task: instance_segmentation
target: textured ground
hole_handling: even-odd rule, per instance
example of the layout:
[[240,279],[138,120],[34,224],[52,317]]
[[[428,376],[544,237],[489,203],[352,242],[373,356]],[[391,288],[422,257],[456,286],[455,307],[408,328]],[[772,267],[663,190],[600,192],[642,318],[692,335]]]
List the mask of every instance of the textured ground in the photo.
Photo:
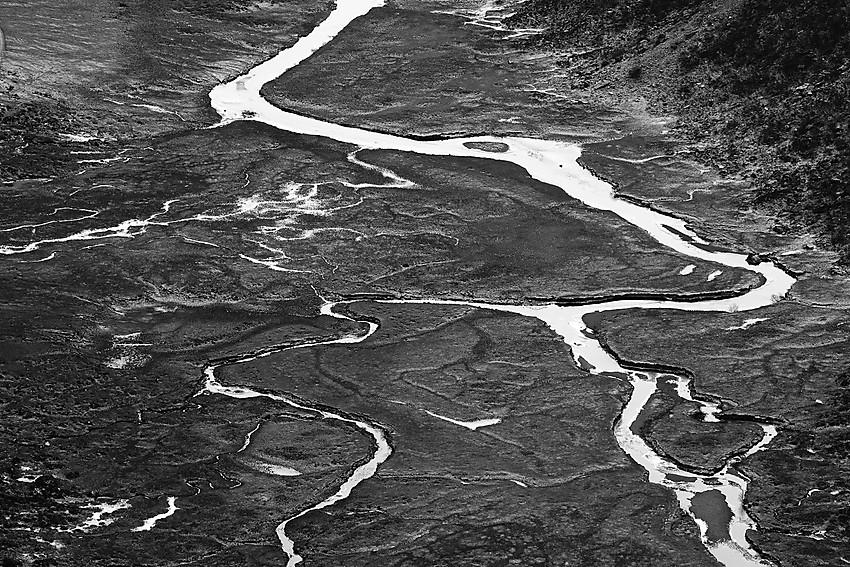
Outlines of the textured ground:
[[[352,147],[245,123],[212,130],[194,130],[215,121],[205,95],[216,82],[243,70],[311,28],[329,8],[302,2],[104,3],[99,15],[78,3],[2,7],[11,52],[3,64],[3,175],[0,245],[14,247],[47,240],[28,253],[0,257],[0,408],[0,547],[7,565],[279,565],[284,558],[273,529],[282,520],[328,496],[372,450],[369,439],[345,424],[265,401],[199,396],[209,360],[346,334],[363,326],[319,315],[317,291],[329,297],[458,297],[513,302],[529,297],[566,299],[628,292],[700,294],[756,284],[750,273],[727,269],[709,282],[717,266],[669,253],[614,216],[592,211],[513,168],[492,162],[364,151],[349,159]],[[377,421],[388,429],[396,453],[348,501],[300,519],[288,528],[307,565],[640,565],[714,565],[671,493],[645,482],[641,470],[619,450],[610,432],[628,388],[614,377],[590,377],[573,366],[568,348],[536,320],[466,308],[394,306],[363,300],[350,309],[382,326],[365,344],[300,349],[219,370],[222,381],[268,389]],[[569,100],[526,90],[550,65],[456,17],[422,14],[445,5],[401,2],[360,21],[307,63],[268,88],[272,99],[300,111],[372,128],[425,135],[487,130],[594,140],[638,132],[620,141],[587,146],[583,162],[629,195],[687,217],[717,245],[775,254],[804,276],[787,301],[752,315],[612,314],[593,322],[622,358],[685,367],[696,377],[697,388],[722,397],[732,415],[773,415],[783,431],[773,450],[741,465],[756,478],[749,494],[751,510],[764,527],[756,543],[785,564],[800,564],[818,543],[824,566],[840,552],[843,540],[842,396],[844,284],[829,273],[829,257],[803,247],[810,242],[763,231],[771,219],[741,214],[738,189],[682,155],[639,164],[613,160],[675,153],[679,146],[653,122],[578,102],[586,93],[563,93]],[[710,468],[751,441],[757,430],[741,419],[708,426],[661,394],[649,406],[644,432],[659,449],[696,468]],[[66,532],[91,516],[93,505],[123,500],[131,506],[111,515],[111,525]],[[460,420],[500,417],[502,423],[472,432],[434,417],[430,412]],[[129,531],[167,508],[167,497],[176,496],[179,510],[149,532]],[[70,34],[54,46],[29,16],[33,13]],[[413,184],[402,187],[357,160],[389,169]],[[771,317],[747,330],[725,331],[750,317]],[[271,476],[268,466],[294,467],[301,476]],[[62,134],[97,135],[104,139],[75,143]]]

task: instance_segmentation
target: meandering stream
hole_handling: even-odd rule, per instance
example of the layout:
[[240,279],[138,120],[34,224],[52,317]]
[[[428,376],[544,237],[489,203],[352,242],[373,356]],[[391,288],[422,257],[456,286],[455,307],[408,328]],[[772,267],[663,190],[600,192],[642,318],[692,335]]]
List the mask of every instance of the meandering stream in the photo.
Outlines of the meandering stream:
[[[259,353],[250,354],[226,363],[211,365],[204,370],[206,380],[204,389],[196,395],[217,394],[240,399],[246,399],[263,397],[286,404],[293,408],[316,413],[323,419],[337,420],[351,424],[373,437],[375,451],[367,462],[355,468],[351,474],[334,494],[318,503],[281,522],[276,529],[283,550],[288,556],[287,566],[291,567],[302,561],[302,557],[295,552],[295,542],[286,535],[286,527],[288,523],[310,512],[328,507],[346,498],[356,486],[376,473],[378,466],[389,458],[392,452],[387,435],[378,425],[362,420],[303,404],[277,394],[263,393],[242,387],[221,385],[216,378],[215,370],[221,366],[240,364],[248,362],[287,350],[337,344],[354,344],[364,341],[377,330],[377,323],[365,322],[369,329],[361,335],[347,335],[337,339],[307,343],[295,346],[269,349]],[[322,314],[341,319],[352,320],[334,311],[335,303],[325,303],[321,309]]]
[[[763,284],[736,297],[698,301],[670,300],[616,300],[578,306],[489,304],[484,302],[423,299],[388,300],[384,303],[457,305],[512,313],[542,320],[569,345],[576,363],[593,374],[610,374],[630,382],[632,393],[613,431],[622,450],[647,472],[649,482],[674,490],[682,509],[696,521],[707,549],[722,563],[730,567],[750,567],[771,565],[747,543],[746,531],[757,527],[743,506],[748,480],[731,469],[740,457],[732,459],[715,474],[697,474],[684,470],[655,451],[631,428],[658,387],[658,380],[671,374],[625,368],[585,327],[585,314],[625,309],[667,309],[708,312],[746,311],[766,306],[782,298],[796,280],[771,262],[749,265],[746,254],[712,251],[683,221],[615,197],[611,186],[598,179],[577,163],[582,147],[564,142],[529,138],[484,136],[424,141],[335,124],[278,109],[260,96],[262,87],[309,57],[333,39],[354,20],[383,5],[385,0],[337,0],[335,9],[321,24],[291,47],[239,77],[210,91],[211,104],[222,118],[215,128],[240,120],[257,121],[288,132],[325,137],[360,149],[400,151],[423,155],[479,158],[512,163],[526,170],[533,179],[561,188],[566,194],[595,209],[607,211],[646,231],[661,245],[689,257],[755,272],[763,278]],[[377,330],[377,324],[363,320],[364,333],[294,346],[282,346],[205,367],[205,387],[197,395],[221,395],[243,399],[265,397],[315,414],[320,418],[350,423],[374,439],[373,452],[368,461],[355,468],[333,495],[281,522],[276,531],[290,567],[302,560],[286,530],[289,523],[312,511],[323,509],[345,499],[361,482],[372,477],[392,452],[387,433],[376,422],[317,407],[280,395],[219,383],[215,370],[221,366],[240,364],[286,350],[363,342]],[[173,201],[167,201],[162,210],[143,220],[134,219],[110,228],[90,229],[68,236],[41,240],[18,246],[0,246],[0,255],[30,254],[44,245],[109,238],[128,238],[144,232],[148,227],[223,218],[203,215],[177,221],[162,220]],[[672,375],[680,398],[701,404],[705,421],[717,421],[718,404],[700,398],[686,378]],[[465,423],[432,413],[431,415],[471,430],[496,425],[497,419]],[[743,456],[763,450],[778,432],[765,422],[763,438]],[[174,497],[169,497],[167,513],[149,519],[139,530],[152,529],[157,520],[178,511]],[[392,174],[356,160],[357,149],[348,156],[351,162],[379,171],[393,183],[405,182]],[[334,309],[339,303],[324,302],[321,314],[351,320]],[[485,11],[478,14],[489,28],[499,29],[498,22]],[[271,262],[241,256],[276,271],[291,271]],[[725,513],[701,514],[693,504],[698,497],[701,507],[713,507]],[[83,218],[95,217],[99,212],[79,208]],[[47,221],[41,224],[77,221],[81,219]],[[497,144],[506,151],[487,151]],[[28,224],[9,231],[42,225]]]
[[[525,169],[534,179],[557,186],[568,195],[596,209],[609,211],[649,233],[662,245],[693,258],[758,272],[764,279],[764,284],[737,297],[696,302],[621,300],[581,306],[526,306],[438,300],[400,300],[395,303],[460,305],[514,313],[542,320],[570,345],[574,358],[593,373],[610,373],[627,377],[634,390],[613,431],[622,449],[648,472],[649,481],[674,490],[682,508],[696,520],[707,548],[722,563],[731,567],[768,565],[746,541],[746,530],[757,528],[742,505],[748,480],[731,470],[734,458],[717,474],[699,475],[683,470],[657,453],[631,428],[656,389],[659,373],[625,369],[587,330],[582,320],[585,314],[622,309],[672,309],[694,311],[742,311],[767,306],[784,296],[795,280],[772,263],[750,265],[745,254],[711,251],[699,245],[705,243],[680,220],[616,198],[610,185],[598,179],[577,163],[581,147],[561,142],[526,138],[481,136],[431,141],[422,141],[335,124],[289,112],[267,102],[259,93],[264,85],[299,64],[341,32],[351,21],[384,4],[384,0],[338,0],[332,15],[292,47],[228,83],[215,87],[209,97],[222,119],[219,126],[238,120],[258,121],[288,132],[321,136],[367,149],[393,150],[428,155],[473,157],[511,162]],[[698,494],[717,496],[712,505],[726,505],[733,519],[725,526],[711,525],[711,520],[700,518],[691,505]],[[284,531],[286,521],[277,530],[292,566],[300,560]],[[762,450],[777,433],[771,425],[763,425],[764,437],[746,455]],[[679,396],[698,402],[685,378],[677,377]],[[707,420],[715,419],[716,404],[701,401]],[[378,451],[373,459],[372,472],[389,455]],[[499,153],[487,152],[487,144],[502,144],[508,149]],[[332,312],[328,303],[324,311]],[[220,386],[215,391],[225,393]]]

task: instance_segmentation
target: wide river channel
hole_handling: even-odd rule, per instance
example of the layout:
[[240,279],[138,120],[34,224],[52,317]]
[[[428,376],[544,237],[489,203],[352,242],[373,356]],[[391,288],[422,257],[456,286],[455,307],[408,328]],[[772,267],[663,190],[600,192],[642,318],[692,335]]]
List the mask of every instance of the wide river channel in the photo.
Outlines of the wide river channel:
[[[658,373],[624,368],[587,330],[583,318],[586,314],[623,309],[670,309],[694,311],[744,311],[766,306],[783,297],[796,280],[771,262],[750,265],[745,254],[711,251],[699,245],[705,243],[680,220],[614,197],[612,187],[578,165],[581,147],[560,142],[526,138],[481,136],[430,141],[422,141],[335,124],[285,111],[267,102],[259,93],[264,85],[287,72],[337,36],[350,22],[384,5],[383,0],[339,0],[329,17],[290,48],[239,77],[214,89],[209,96],[221,119],[220,126],[239,120],[259,121],[284,131],[325,137],[365,149],[401,151],[427,155],[471,157],[511,162],[525,169],[535,179],[561,188],[566,194],[594,208],[609,211],[645,231],[663,245],[691,257],[758,272],[765,280],[762,285],[737,297],[699,301],[618,300],[579,306],[539,305],[527,306],[439,300],[397,300],[392,303],[458,305],[514,313],[542,320],[571,347],[574,359],[592,373],[612,373],[629,381],[634,389],[613,432],[621,448],[648,472],[648,481],[673,489],[683,510],[698,523],[706,547],[722,563],[730,567],[769,565],[747,542],[746,531],[757,528],[742,505],[748,480],[731,469],[734,459],[714,475],[700,475],[685,471],[652,450],[631,428],[657,387]],[[357,484],[373,475],[391,453],[385,434],[375,424],[353,421],[375,438],[376,448],[371,461],[358,468],[334,496],[299,514],[325,507],[346,497]],[[729,508],[725,513],[700,514],[704,518],[731,518],[727,526],[713,526],[692,511],[692,499],[700,493],[713,493],[710,506]],[[685,377],[677,377],[677,393],[684,399],[701,403],[705,421],[715,420],[716,404],[699,398]],[[215,367],[208,367],[206,391],[236,397],[248,397],[264,395],[242,388],[221,386],[215,379]],[[277,532],[291,567],[302,560],[284,529],[291,518],[280,523]],[[774,426],[763,424],[764,437],[747,452],[748,456],[762,449],[777,435]],[[376,329],[370,322],[366,334],[332,341],[351,343],[366,340]],[[506,152],[489,152],[486,142],[506,145]],[[333,310],[336,304],[325,303],[323,313],[340,317]],[[709,538],[710,533],[729,534],[722,538]],[[327,417],[346,419],[330,413]],[[281,396],[280,401],[295,405]]]
[[[387,303],[455,305],[517,314],[542,320],[570,347],[575,364],[593,374],[606,374],[628,382],[633,390],[612,432],[622,450],[646,471],[647,480],[674,492],[683,511],[690,515],[699,527],[704,545],[717,560],[728,567],[749,567],[772,565],[747,543],[746,532],[758,528],[743,506],[748,480],[732,468],[741,456],[730,459],[721,470],[712,474],[694,474],[654,451],[632,428],[663,379],[676,382],[675,393],[682,399],[700,404],[704,421],[718,421],[719,404],[695,392],[688,378],[670,373],[624,367],[600,343],[583,318],[588,314],[625,309],[665,309],[707,312],[747,311],[767,306],[783,298],[794,283],[794,278],[769,261],[750,265],[747,255],[713,250],[681,220],[615,197],[612,187],[578,164],[582,147],[564,142],[530,138],[482,136],[424,141],[331,123],[277,108],[260,96],[261,88],[304,61],[343,31],[351,22],[384,5],[384,0],[338,0],[329,16],[293,46],[229,82],[215,87],[209,96],[221,119],[216,128],[238,121],[256,121],[292,133],[322,137],[368,150],[390,150],[420,155],[464,157],[508,162],[523,168],[533,179],[560,188],[565,194],[593,208],[610,212],[644,231],[662,246],[692,258],[756,272],[763,283],[736,296],[701,300],[616,300],[578,305],[504,304],[422,298],[383,301]],[[389,435],[379,423],[291,399],[286,396],[220,383],[215,371],[222,366],[240,364],[286,350],[337,344],[356,344],[367,340],[379,327],[371,321],[360,321],[363,332],[336,339],[263,350],[206,366],[205,386],[197,395],[220,395],[243,399],[265,397],[297,409],[314,411],[319,417],[349,423],[374,439],[370,459],[354,469],[333,495],[289,518],[282,519],[276,530],[289,567],[302,562],[297,543],[286,534],[290,521],[343,500],[365,480],[371,478],[392,453]],[[133,219],[111,228],[87,230],[65,237],[36,241],[21,246],[0,246],[0,253],[7,255],[30,253],[49,243],[131,236],[151,226],[171,224],[160,219],[172,203],[166,201],[162,211],[144,220]],[[773,425],[762,423],[763,437],[743,456],[748,456],[765,448],[778,433]],[[339,308],[343,303],[324,301],[321,314],[351,321]],[[175,497],[170,497],[168,511],[137,528],[148,531],[158,520],[179,511]],[[431,414],[471,430],[492,425],[499,421],[459,422]],[[498,18],[484,10],[478,15],[489,25],[498,26]],[[391,182],[399,182],[393,173],[373,166]],[[268,261],[269,269],[287,271]],[[698,494],[701,510],[695,510],[694,500]],[[274,474],[288,475],[287,469]],[[491,151],[495,146],[506,151]]]

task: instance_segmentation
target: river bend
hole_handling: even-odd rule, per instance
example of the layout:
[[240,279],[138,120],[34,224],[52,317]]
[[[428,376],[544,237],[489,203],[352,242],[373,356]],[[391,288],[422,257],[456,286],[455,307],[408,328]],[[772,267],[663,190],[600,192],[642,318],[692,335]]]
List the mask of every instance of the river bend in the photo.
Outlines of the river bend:
[[[663,379],[674,378],[677,394],[684,400],[700,403],[705,421],[717,421],[718,404],[699,397],[686,377],[625,367],[586,328],[585,314],[625,309],[666,309],[707,312],[745,311],[765,307],[783,298],[796,280],[770,261],[751,266],[745,254],[713,251],[681,220],[615,197],[612,187],[578,164],[582,147],[569,143],[530,138],[483,136],[425,141],[335,124],[277,108],[261,97],[261,87],[292,69],[334,38],[354,20],[384,5],[384,0],[338,0],[329,16],[296,44],[240,76],[211,90],[210,100],[221,119],[216,128],[238,121],[258,121],[283,131],[323,137],[357,147],[348,160],[375,169],[356,159],[358,149],[399,151],[422,155],[476,158],[509,162],[522,168],[536,180],[560,188],[564,193],[592,208],[610,212],[646,232],[665,247],[692,258],[756,272],[764,279],[761,285],[733,297],[700,301],[625,299],[570,306],[551,304],[501,304],[421,298],[383,301],[387,303],[457,305],[511,313],[542,320],[570,346],[576,364],[593,374],[609,374],[628,381],[633,390],[612,433],[623,451],[645,470],[649,481],[673,490],[681,507],[698,524],[706,549],[726,567],[754,567],[772,565],[752,548],[745,537],[748,530],[758,528],[743,506],[748,480],[732,468],[738,460],[764,449],[777,434],[775,426],[762,422],[763,438],[743,455],[730,459],[719,472],[699,475],[684,469],[654,450],[631,428]],[[322,418],[351,423],[373,439],[373,451],[368,460],[355,468],[333,495],[279,523],[276,532],[291,567],[303,560],[285,529],[291,521],[344,500],[361,482],[372,477],[392,452],[387,432],[373,421],[318,407],[280,395],[217,382],[216,369],[225,365],[240,364],[285,350],[364,342],[378,329],[375,323],[360,320],[366,330],[362,334],[267,350],[205,367],[205,384],[199,395],[221,395],[242,399],[264,397],[296,408],[317,413]],[[148,227],[182,222],[211,220],[203,215],[179,221],[161,221],[173,201],[147,219],[126,221],[112,228],[87,230],[67,237],[36,241],[20,246],[0,246],[3,255],[27,254],[39,249],[41,245],[108,238],[128,238],[144,232]],[[713,525],[694,511],[694,498],[710,496],[711,505],[727,508],[726,514],[706,514],[708,518],[732,517],[727,525]],[[486,5],[476,16],[487,28],[502,30],[498,17],[489,13]],[[334,310],[342,303],[324,302],[320,312],[333,317],[352,320]],[[272,262],[261,262],[246,258],[276,271],[289,271]],[[169,500],[169,515],[179,509]],[[97,211],[81,210],[91,218]],[[503,152],[488,151],[496,144]],[[405,181],[386,173],[396,183]]]
[[[239,120],[258,121],[288,132],[326,137],[364,149],[393,150],[427,155],[469,157],[510,162],[524,168],[534,179],[559,187],[568,195],[593,208],[609,211],[647,232],[662,245],[693,258],[753,271],[765,278],[763,284],[736,297],[695,302],[622,300],[572,307],[553,305],[498,305],[485,303],[421,299],[396,302],[467,306],[509,312],[540,319],[563,338],[570,347],[576,361],[582,360],[591,373],[611,373],[626,377],[634,389],[613,432],[621,448],[647,471],[649,481],[673,489],[683,510],[692,516],[699,526],[705,546],[722,563],[730,567],[768,565],[747,542],[746,531],[757,527],[742,505],[748,480],[732,470],[733,458],[717,474],[699,475],[683,470],[648,446],[631,428],[657,387],[659,373],[626,369],[584,328],[584,314],[623,309],[671,309],[693,311],[742,311],[767,306],[783,297],[793,284],[795,279],[771,262],[750,265],[745,254],[710,251],[698,245],[706,243],[688,228],[684,221],[615,197],[611,186],[598,179],[577,163],[582,148],[573,144],[529,138],[481,136],[430,141],[415,140],[331,123],[276,108],[259,94],[264,85],[299,64],[341,32],[349,22],[384,4],[383,0],[338,0],[334,11],[326,20],[292,47],[228,83],[215,87],[209,97],[221,117],[220,126]],[[712,539],[718,528],[699,518],[691,508],[694,496],[705,493],[719,495],[733,516],[728,526],[719,527],[728,537]],[[677,391],[683,399],[700,402],[707,420],[715,419],[716,404],[695,398],[690,384],[684,377],[677,377]],[[747,456],[763,449],[777,433],[774,427],[763,423],[764,438],[747,452]],[[507,150],[496,154],[483,148],[497,143]],[[292,560],[291,543],[282,539],[283,545]]]

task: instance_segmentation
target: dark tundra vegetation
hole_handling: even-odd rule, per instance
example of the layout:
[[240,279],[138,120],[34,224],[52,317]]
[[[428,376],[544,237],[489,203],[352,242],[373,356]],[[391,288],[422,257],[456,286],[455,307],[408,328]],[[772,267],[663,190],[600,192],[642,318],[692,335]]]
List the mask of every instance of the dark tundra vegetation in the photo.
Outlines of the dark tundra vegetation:
[[609,87],[612,82],[624,82],[629,89],[639,85],[652,93],[649,98],[659,107],[681,117],[682,129],[704,144],[705,157],[753,180],[751,202],[773,208],[782,218],[774,229],[779,232],[813,229],[840,253],[840,263],[850,264],[850,62],[850,1],[826,0],[528,0],[513,18],[514,25],[546,27],[548,32],[532,40],[548,47],[569,48],[564,62],[579,84]]

